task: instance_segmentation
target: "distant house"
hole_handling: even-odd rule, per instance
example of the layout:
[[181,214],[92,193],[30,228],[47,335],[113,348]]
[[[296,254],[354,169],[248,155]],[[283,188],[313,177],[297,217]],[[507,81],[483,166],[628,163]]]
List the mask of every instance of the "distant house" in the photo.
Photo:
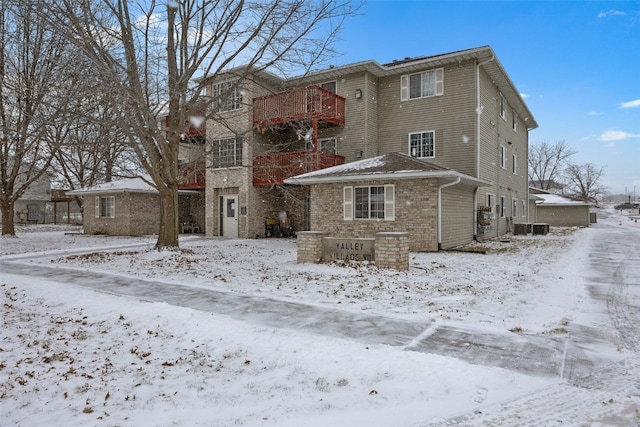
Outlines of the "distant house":
[[[150,184],[148,179],[138,177],[114,181],[97,185],[84,189],[69,191],[67,195],[75,195],[84,197],[84,209],[83,226],[85,234],[125,235],[130,236],[158,234],[160,222],[159,195],[157,189]],[[197,220],[187,211],[180,211],[180,222],[189,226],[189,231],[199,230]],[[179,190],[182,203],[187,198],[198,195],[198,191]]]
[[[412,247],[434,250],[499,236],[510,231],[514,223],[529,223],[528,134],[539,125],[489,45],[445,54],[400,60],[385,64],[370,60],[327,69],[289,79],[241,66],[203,79],[214,105],[217,120],[207,122],[207,138],[210,143],[206,174],[206,235],[250,238],[264,234],[272,219],[286,212],[296,231],[322,228],[334,233],[370,233],[377,229],[405,230],[412,235]],[[351,163],[361,166],[368,158],[381,163],[379,173],[364,169],[356,174],[348,172]],[[382,191],[389,209],[393,192],[394,216],[383,210]],[[427,221],[423,208],[431,212]],[[418,175],[411,176],[412,167]]]
[[571,226],[588,227],[592,221],[590,214],[594,203],[575,200],[567,197],[547,192],[539,189],[531,188],[530,193],[533,206],[531,210],[532,223],[546,223],[552,226]]
[[[46,213],[47,203],[50,199],[51,187],[51,178],[49,174],[44,173],[37,180],[33,182],[20,198],[15,202],[14,207],[15,216],[14,221],[18,224],[40,224],[46,222]],[[21,185],[26,181],[22,180],[22,176],[18,176],[16,186]],[[0,215],[0,223],[2,219]]]

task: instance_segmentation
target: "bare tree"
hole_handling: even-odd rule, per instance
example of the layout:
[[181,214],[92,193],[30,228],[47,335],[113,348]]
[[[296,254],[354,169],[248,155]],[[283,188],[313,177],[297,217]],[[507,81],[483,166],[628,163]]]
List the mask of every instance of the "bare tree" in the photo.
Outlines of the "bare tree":
[[562,172],[568,160],[574,153],[563,139],[552,144],[547,141],[543,141],[530,147],[528,160],[529,166],[529,179],[533,186],[545,190],[553,189],[554,185],[559,183],[562,176]]
[[[114,178],[132,176],[139,172],[135,155],[131,152],[119,127],[114,125],[117,121],[118,114],[109,107],[112,103],[102,100],[103,93],[87,83],[86,78],[80,85],[84,84],[84,95],[77,97],[76,103],[72,108],[73,113],[64,119],[51,124],[48,131],[52,134],[50,139],[64,142],[50,148],[55,155],[50,168],[54,173],[55,183],[72,190],[89,187],[102,182],[109,182]],[[83,198],[76,195],[76,201],[84,213]]]
[[597,203],[602,195],[605,193],[606,187],[603,186],[600,181],[604,174],[604,167],[599,168],[591,163],[584,164],[571,164],[565,169],[564,173],[567,184],[567,190],[568,194],[580,200]]
[[[160,227],[156,246],[160,249],[178,247],[178,146],[189,116],[196,113],[201,114],[203,101],[201,96],[206,80],[197,77],[212,77],[232,67],[243,65],[252,71],[268,69],[284,72],[294,69],[298,72],[305,72],[315,67],[332,52],[330,48],[344,19],[354,14],[357,8],[348,0],[333,1],[323,0],[311,2],[300,0],[169,0],[160,5],[156,1],[134,2],[123,0],[52,0],[42,16],[55,20],[57,29],[85,52],[98,68],[98,74],[108,89],[115,94],[122,112],[118,122],[160,195]],[[167,116],[166,129],[159,124]],[[207,114],[213,114],[214,108],[206,108]],[[210,99],[206,103],[218,102]]]
[[2,217],[2,235],[15,235],[14,218],[14,204],[33,183],[46,173],[53,156],[49,148],[57,142],[47,138],[47,127],[61,117],[67,103],[71,87],[65,73],[70,62],[65,56],[67,52],[65,40],[49,28],[31,9],[31,0],[12,1],[3,0],[0,4],[0,93],[0,209]]

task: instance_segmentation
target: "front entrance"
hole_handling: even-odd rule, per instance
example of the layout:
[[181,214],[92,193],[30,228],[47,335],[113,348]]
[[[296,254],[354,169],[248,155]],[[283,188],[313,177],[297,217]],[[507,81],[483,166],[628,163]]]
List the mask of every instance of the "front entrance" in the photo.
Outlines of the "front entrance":
[[220,235],[224,237],[229,237],[234,238],[238,237],[238,195],[223,195],[220,199],[220,206],[221,226]]
[[221,196],[220,199],[220,216],[222,219],[221,224],[220,235],[224,237],[238,237],[238,195],[236,194]]

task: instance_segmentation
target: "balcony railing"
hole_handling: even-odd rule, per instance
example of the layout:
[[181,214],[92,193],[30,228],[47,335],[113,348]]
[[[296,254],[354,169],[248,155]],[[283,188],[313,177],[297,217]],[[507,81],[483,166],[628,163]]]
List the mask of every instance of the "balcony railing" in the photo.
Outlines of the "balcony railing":
[[302,120],[316,119],[339,126],[344,126],[345,114],[345,98],[318,86],[307,86],[309,87],[269,95],[253,99],[253,125],[259,129],[265,129],[272,125]]
[[285,179],[305,173],[319,170],[338,165],[344,164],[345,157],[326,152],[302,151],[297,152],[287,152],[269,153],[255,157],[253,160],[253,186],[266,186],[283,183]]
[[184,163],[179,166],[179,180],[180,182],[179,189],[204,189],[206,184],[205,161],[203,160],[188,163]]

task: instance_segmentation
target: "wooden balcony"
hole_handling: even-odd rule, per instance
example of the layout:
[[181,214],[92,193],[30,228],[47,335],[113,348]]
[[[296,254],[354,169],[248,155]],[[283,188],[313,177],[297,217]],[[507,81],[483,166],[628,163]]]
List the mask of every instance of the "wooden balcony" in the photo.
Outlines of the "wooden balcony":
[[179,180],[180,182],[179,189],[204,189],[206,185],[206,166],[204,160],[188,163],[184,163],[179,166]]
[[285,179],[301,174],[319,170],[338,165],[344,164],[345,157],[326,152],[304,151],[288,152],[269,153],[255,157],[253,160],[253,185],[257,187],[278,184],[283,184]]
[[256,129],[263,130],[273,125],[297,121],[314,119],[338,126],[344,126],[345,114],[345,98],[318,86],[310,86],[303,88],[269,95],[253,99],[253,124]]

